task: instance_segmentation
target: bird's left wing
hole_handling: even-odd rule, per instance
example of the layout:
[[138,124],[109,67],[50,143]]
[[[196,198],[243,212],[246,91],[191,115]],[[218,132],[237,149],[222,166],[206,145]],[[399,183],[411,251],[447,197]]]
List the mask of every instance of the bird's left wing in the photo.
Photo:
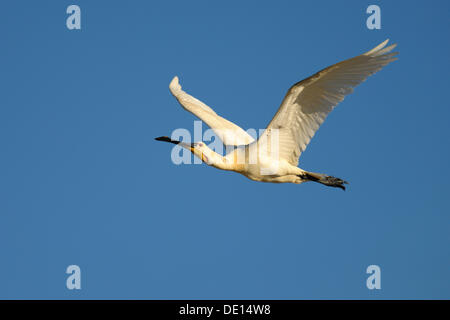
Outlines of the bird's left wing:
[[305,149],[313,136],[328,115],[334,108],[339,103],[349,94],[353,91],[353,88],[362,82],[369,76],[375,73],[392,61],[396,60],[395,56],[397,52],[390,53],[396,44],[385,47],[388,39],[375,48],[363,54],[325,68],[312,76],[293,85],[288,91],[279,109],[258,141],[259,148],[267,144],[276,128],[278,145],[277,150],[280,159],[284,159],[293,165],[297,166],[299,157]]
[[233,145],[235,146],[249,144],[255,140],[245,131],[240,127],[215,113],[214,110],[202,102],[183,91],[179,83],[178,77],[174,77],[169,86],[171,92],[185,110],[189,111],[207,124],[222,141],[226,145]]

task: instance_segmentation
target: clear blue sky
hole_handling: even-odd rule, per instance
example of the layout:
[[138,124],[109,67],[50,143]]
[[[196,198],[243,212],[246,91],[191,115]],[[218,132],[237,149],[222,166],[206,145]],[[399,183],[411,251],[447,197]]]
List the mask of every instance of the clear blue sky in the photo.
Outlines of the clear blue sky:
[[[1,64],[0,81],[0,298],[162,298],[261,298],[268,299],[339,298],[450,298],[449,111],[449,1],[269,1],[6,1],[2,2],[0,13]],[[193,129],[194,116],[184,111],[170,95],[167,84],[177,74],[184,88],[213,107],[218,113],[245,128],[263,128],[273,116],[290,85],[331,64],[369,50],[386,38],[398,43],[399,59],[361,85],[330,115],[300,159],[302,169],[331,174],[350,181],[347,192],[313,183],[276,185],[253,182],[240,175],[197,165],[174,166],[170,158],[170,145],[153,141],[154,136],[170,135],[175,128]],[[365,9],[372,3],[381,6],[382,30],[367,30]],[[82,30],[66,29],[66,7],[72,3],[81,6]],[[66,289],[66,266],[79,264],[82,274],[82,290]],[[381,266],[381,291],[366,289],[366,267],[372,264]]]

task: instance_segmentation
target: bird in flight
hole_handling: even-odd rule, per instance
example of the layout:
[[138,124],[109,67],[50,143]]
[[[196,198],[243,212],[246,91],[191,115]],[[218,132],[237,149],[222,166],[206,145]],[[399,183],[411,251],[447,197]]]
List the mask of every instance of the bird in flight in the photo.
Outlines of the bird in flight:
[[328,186],[345,189],[346,180],[320,173],[308,172],[298,167],[299,158],[326,117],[353,89],[368,77],[396,59],[397,52],[391,52],[397,44],[386,46],[389,40],[386,40],[368,52],[330,66],[303,80],[293,85],[288,91],[275,115],[257,141],[240,127],[217,114],[214,110],[202,102],[183,91],[179,83],[178,77],[174,77],[169,86],[170,91],[183,108],[195,115],[208,125],[221,140],[225,146],[232,146],[231,150],[224,156],[212,150],[203,142],[188,143],[171,139],[166,136],[155,138],[157,140],[177,144],[190,151],[208,165],[219,169],[237,172],[255,181],[278,183],[294,183],[298,184],[308,181],[313,181]]

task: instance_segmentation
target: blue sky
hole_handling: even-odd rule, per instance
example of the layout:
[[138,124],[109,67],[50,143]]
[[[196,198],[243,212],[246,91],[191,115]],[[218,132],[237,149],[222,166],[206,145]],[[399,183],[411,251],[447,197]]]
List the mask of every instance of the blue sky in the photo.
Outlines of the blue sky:
[[[224,298],[285,299],[345,299],[450,298],[449,137],[449,8],[448,1],[425,2],[359,1],[199,1],[9,1],[2,1],[0,13],[1,40],[0,111],[0,298],[220,299]],[[170,159],[171,146],[152,140],[156,136],[169,135],[176,128],[193,130],[195,117],[183,110],[171,96],[167,84],[177,74],[184,89],[213,107],[218,113],[245,128],[264,128],[275,112],[290,85],[331,64],[369,50],[388,37],[398,44],[399,59],[358,87],[326,120],[300,159],[300,168],[342,177],[350,182],[347,192],[313,183],[277,185],[253,182],[240,175],[198,165],[175,166]],[[82,290],[67,290],[65,269],[73,263],[81,267]],[[66,8],[72,3],[81,6],[82,30],[66,29]],[[365,269],[373,263],[381,267],[381,290],[367,290]],[[380,5],[382,30],[368,30],[365,9],[371,4]]]

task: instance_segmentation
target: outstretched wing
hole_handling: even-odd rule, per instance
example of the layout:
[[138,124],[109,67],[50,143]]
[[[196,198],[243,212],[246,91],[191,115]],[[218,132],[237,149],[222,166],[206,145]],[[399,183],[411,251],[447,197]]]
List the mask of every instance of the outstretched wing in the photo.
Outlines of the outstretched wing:
[[255,140],[245,131],[237,125],[218,115],[208,106],[199,100],[193,97],[182,90],[177,77],[174,77],[169,86],[171,92],[185,110],[189,111],[207,124],[222,141],[226,145],[247,145]]
[[385,47],[388,42],[388,39],[375,48],[363,54],[325,68],[312,76],[293,85],[288,91],[279,109],[258,141],[258,146],[266,145],[276,128],[278,144],[277,151],[280,159],[284,159],[293,165],[297,166],[300,155],[306,148],[315,133],[328,115],[334,108],[339,103],[349,94],[353,92],[353,88],[362,83],[365,79],[396,59],[397,52],[390,53],[395,48],[396,44]]

